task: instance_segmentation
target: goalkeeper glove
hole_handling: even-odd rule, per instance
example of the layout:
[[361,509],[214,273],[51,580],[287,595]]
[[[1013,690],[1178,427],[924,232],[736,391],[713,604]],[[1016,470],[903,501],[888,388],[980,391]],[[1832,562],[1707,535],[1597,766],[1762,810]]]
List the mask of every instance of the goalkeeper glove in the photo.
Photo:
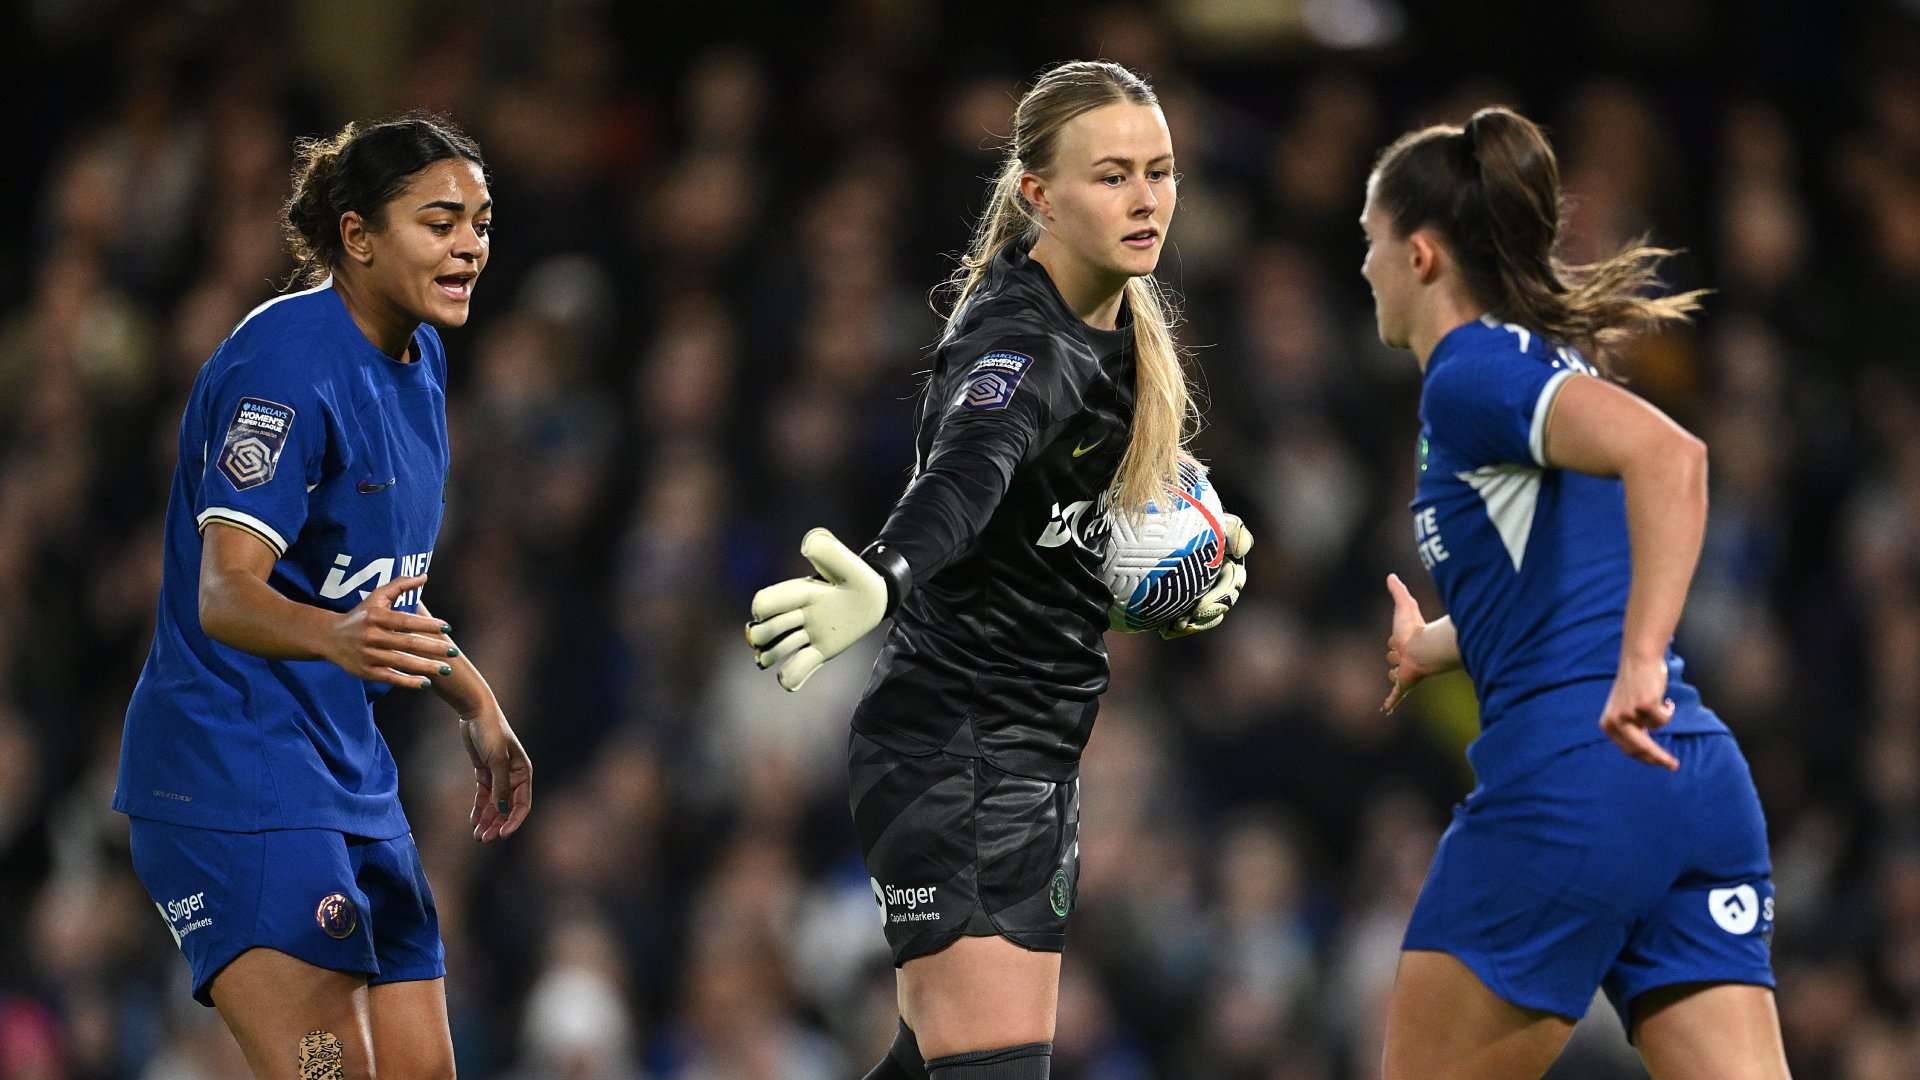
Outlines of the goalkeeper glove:
[[876,543],[864,558],[854,553],[824,528],[814,528],[805,535],[800,552],[815,568],[816,576],[786,580],[760,590],[753,598],[746,638],[762,671],[779,663],[778,682],[787,691],[798,691],[816,670],[876,627],[893,610],[910,579],[905,562],[900,556]]
[[1222,523],[1225,534],[1226,557],[1214,585],[1200,597],[1191,612],[1159,631],[1162,637],[1169,640],[1212,629],[1218,626],[1238,600],[1246,580],[1245,558],[1254,543],[1252,535],[1239,516],[1224,513]]

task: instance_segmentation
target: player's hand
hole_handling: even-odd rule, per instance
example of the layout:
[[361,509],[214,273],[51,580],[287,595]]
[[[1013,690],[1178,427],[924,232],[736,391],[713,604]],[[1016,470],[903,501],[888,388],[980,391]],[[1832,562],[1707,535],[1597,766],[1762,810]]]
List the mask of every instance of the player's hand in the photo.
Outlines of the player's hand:
[[1654,740],[1651,733],[1670,723],[1675,711],[1675,703],[1666,696],[1669,674],[1664,656],[1654,660],[1630,660],[1623,658],[1599,722],[1600,729],[1627,755],[1641,762],[1674,771],[1680,767],[1677,759]]
[[1225,558],[1215,582],[1197,601],[1193,611],[1160,630],[1161,637],[1170,640],[1213,629],[1218,626],[1237,602],[1246,582],[1245,559],[1253,544],[1252,533],[1238,516],[1229,513],[1223,514],[1221,524],[1225,534]]
[[1450,631],[1445,633],[1434,628],[1439,625],[1451,626],[1444,618],[1431,625],[1424,619],[1418,603],[1397,575],[1389,574],[1385,583],[1395,605],[1385,658],[1392,687],[1381,708],[1383,713],[1390,713],[1402,703],[1413,687],[1426,677],[1455,669],[1459,666],[1457,644]]
[[471,717],[462,716],[459,722],[462,739],[475,771],[476,791],[470,818],[476,841],[488,843],[516,832],[530,812],[532,767],[530,759],[496,703],[490,705]]
[[877,626],[886,612],[887,588],[882,575],[823,528],[814,528],[805,535],[800,550],[817,571],[814,577],[789,579],[762,589],[753,598],[746,636],[762,671],[779,663],[778,682],[787,691],[798,691],[815,671]]
[[386,683],[406,689],[422,689],[431,685],[431,677],[443,674],[448,655],[439,620],[395,610],[392,605],[399,595],[424,586],[426,576],[394,578],[370,592],[360,604],[338,618],[328,634],[322,656],[361,680]]

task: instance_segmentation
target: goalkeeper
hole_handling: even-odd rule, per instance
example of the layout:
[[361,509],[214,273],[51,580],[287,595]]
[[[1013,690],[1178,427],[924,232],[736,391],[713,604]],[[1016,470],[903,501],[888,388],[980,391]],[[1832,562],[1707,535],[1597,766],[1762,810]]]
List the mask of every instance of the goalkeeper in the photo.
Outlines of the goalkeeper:
[[[1043,75],[1016,108],[1011,149],[954,283],[957,294],[920,410],[914,477],[874,542],[858,556],[823,528],[808,532],[801,549],[819,576],[776,583],[755,596],[747,634],[757,661],[790,690],[890,615],[895,620],[851,725],[851,810],[894,959],[902,1018],[893,1048],[867,1079],[1026,1080],[1048,1076],[1065,928],[1077,878],[1078,764],[1110,673],[1103,638],[1112,597],[1100,574],[1109,503],[1138,508],[1172,482],[1193,409],[1179,355],[1153,277],[1177,196],[1171,138],[1151,87],[1115,63],[1062,64]],[[1193,610],[1162,633],[1173,637],[1217,626],[1240,595],[1250,534],[1229,515],[1221,573]]]

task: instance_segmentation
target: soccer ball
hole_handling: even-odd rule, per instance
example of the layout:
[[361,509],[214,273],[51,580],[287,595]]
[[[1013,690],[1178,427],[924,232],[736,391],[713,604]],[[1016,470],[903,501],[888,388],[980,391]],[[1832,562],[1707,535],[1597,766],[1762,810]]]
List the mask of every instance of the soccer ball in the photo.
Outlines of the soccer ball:
[[1111,628],[1131,633],[1162,628],[1190,613],[1206,590],[1217,580],[1225,556],[1223,507],[1203,465],[1183,457],[1179,469],[1180,489],[1169,487],[1164,497],[1149,502],[1138,515],[1131,517],[1115,510],[1110,516],[1111,532],[1101,570],[1114,599],[1109,611]]

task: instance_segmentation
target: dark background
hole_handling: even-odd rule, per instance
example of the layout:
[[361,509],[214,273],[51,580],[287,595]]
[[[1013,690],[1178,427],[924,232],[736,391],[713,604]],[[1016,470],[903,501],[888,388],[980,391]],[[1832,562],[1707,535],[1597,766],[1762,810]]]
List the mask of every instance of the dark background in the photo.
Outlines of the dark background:
[[[793,550],[806,527],[825,523],[856,544],[876,528],[907,475],[915,374],[939,325],[926,301],[965,241],[1021,85],[1053,60],[1110,56],[1152,77],[1166,106],[1183,178],[1162,279],[1185,298],[1183,340],[1212,399],[1197,449],[1258,536],[1247,597],[1223,632],[1179,642],[1110,636],[1116,676],[1085,763],[1084,870],[1063,983],[1056,1077],[1371,1077],[1401,930],[1449,807],[1472,783],[1460,750],[1475,728],[1472,688],[1454,677],[1383,719],[1386,571],[1398,570],[1437,613],[1407,522],[1418,371],[1374,339],[1357,218],[1370,157],[1401,130],[1505,101],[1550,126],[1573,205],[1566,257],[1591,260],[1642,233],[1687,252],[1668,265],[1674,286],[1718,289],[1696,328],[1640,343],[1621,363],[1632,384],[1711,444],[1713,515],[1679,647],[1751,758],[1774,832],[1781,1012],[1797,1076],[1869,1080],[1920,1075],[1920,367],[1920,3],[1760,4],[1684,0],[1436,5],[1377,0],[1165,4],[453,5],[396,0],[160,5],[42,0],[10,9],[15,146],[0,191],[15,220],[0,260],[0,722],[0,1077],[244,1076],[218,1018],[187,999],[185,968],[129,869],[124,820],[108,811],[123,709],[151,637],[164,507],[181,407],[194,372],[237,319],[287,280],[276,222],[294,137],[419,104],[446,110],[478,137],[491,165],[499,235],[467,329],[448,334],[455,471],[429,593],[491,680],[540,767],[536,811],[520,837],[482,850],[467,837],[470,774],[447,711],[431,699],[390,700],[381,715],[444,918],[455,1043],[466,1076],[840,1079],[877,1060],[892,1030],[892,974],[845,811],[844,722],[873,654],[856,649],[791,697],[751,667],[739,631],[752,590],[803,568]],[[1555,1070],[1560,1078],[1641,1076],[1603,1003]]]

